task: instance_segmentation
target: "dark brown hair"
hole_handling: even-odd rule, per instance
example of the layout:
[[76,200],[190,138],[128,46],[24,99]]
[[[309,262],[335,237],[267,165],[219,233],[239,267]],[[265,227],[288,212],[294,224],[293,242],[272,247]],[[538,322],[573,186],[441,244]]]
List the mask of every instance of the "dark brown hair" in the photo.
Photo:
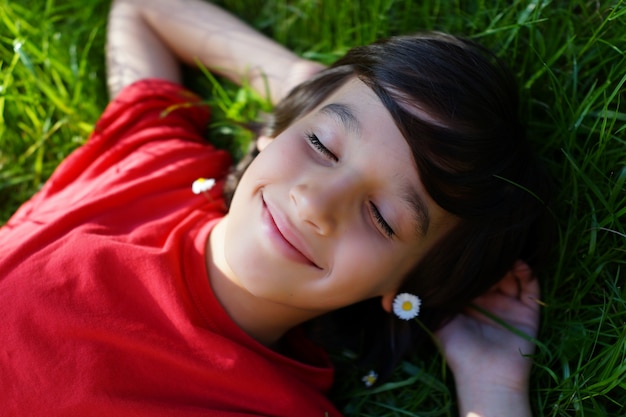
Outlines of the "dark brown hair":
[[[543,235],[546,210],[547,179],[530,147],[520,118],[517,86],[510,72],[495,55],[473,41],[441,33],[424,33],[391,38],[353,49],[329,68],[296,88],[276,108],[272,118],[266,127],[268,136],[275,137],[295,121],[309,112],[352,77],[357,77],[374,91],[388,110],[410,147],[422,181],[427,191],[437,204],[460,219],[460,223],[431,250],[406,278],[400,291],[418,294],[423,301],[420,320],[428,329],[435,330],[500,279],[518,258],[536,267],[547,241]],[[327,315],[326,321],[338,334],[362,341],[363,355],[373,359],[381,376],[387,375],[401,357],[423,334],[417,323],[400,321],[382,310],[379,300],[368,300]],[[433,119],[425,120],[415,111],[416,106]]]

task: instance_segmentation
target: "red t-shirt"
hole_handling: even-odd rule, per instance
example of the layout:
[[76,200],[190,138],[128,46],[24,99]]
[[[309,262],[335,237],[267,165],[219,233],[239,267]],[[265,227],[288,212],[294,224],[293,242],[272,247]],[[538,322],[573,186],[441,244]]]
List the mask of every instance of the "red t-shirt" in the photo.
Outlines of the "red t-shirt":
[[[22,206],[0,231],[0,407],[3,416],[241,416],[257,415],[322,417],[339,415],[325,396],[333,377],[327,356],[295,330],[286,337],[292,352],[286,357],[256,342],[233,323],[212,292],[205,265],[205,244],[214,223],[226,213],[221,190],[232,160],[226,152],[217,150],[202,139],[210,112],[194,95],[176,84],[149,79],[128,87],[107,108],[88,143],[66,158],[40,192]],[[215,178],[218,184],[206,195],[193,195],[191,185],[197,177]]]

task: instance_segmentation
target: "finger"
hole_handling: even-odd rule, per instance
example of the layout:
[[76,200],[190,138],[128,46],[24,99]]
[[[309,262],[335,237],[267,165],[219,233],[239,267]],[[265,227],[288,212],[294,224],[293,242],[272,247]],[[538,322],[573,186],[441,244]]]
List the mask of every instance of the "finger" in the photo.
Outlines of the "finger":
[[539,281],[532,275],[531,278],[527,280],[520,280],[521,286],[521,291],[520,298],[521,302],[534,310],[538,310],[541,305],[544,305],[544,303],[540,301],[540,290]]
[[[522,282],[514,277],[512,279],[507,277],[505,281],[496,289],[483,294],[473,300],[473,304],[483,309],[491,312],[504,318],[515,321],[516,318],[530,314],[533,318],[537,315],[539,307],[537,302],[539,295],[539,288],[538,281],[535,279],[526,282]],[[466,315],[476,318],[480,317],[471,308],[465,311]],[[504,288],[508,293],[507,295],[499,288]],[[510,285],[511,281],[515,281],[517,285]]]
[[517,278],[521,283],[523,285],[531,281],[536,280],[532,269],[527,264],[520,260],[518,260],[514,265],[511,271]]
[[514,263],[511,269],[516,275],[520,275],[520,277],[524,274],[531,274],[532,276],[532,270],[528,264],[523,261],[519,259],[514,262]]
[[498,312],[510,310],[515,304],[520,304],[517,300],[511,297],[506,296],[499,292],[488,292],[476,298],[471,303],[485,309],[486,309],[495,313]]
[[515,274],[510,270],[496,285],[496,290],[501,293],[511,298],[517,298],[519,295],[521,290],[519,281]]
[[534,279],[532,270],[526,263],[520,260],[517,260],[512,267],[493,288],[495,290],[509,297],[513,298],[520,299],[522,295],[523,289],[526,283]]

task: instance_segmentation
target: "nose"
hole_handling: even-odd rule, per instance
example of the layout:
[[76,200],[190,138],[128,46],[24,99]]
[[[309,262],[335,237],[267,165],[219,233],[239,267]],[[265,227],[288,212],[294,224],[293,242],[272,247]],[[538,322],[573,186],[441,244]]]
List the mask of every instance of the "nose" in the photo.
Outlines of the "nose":
[[336,230],[352,201],[355,193],[356,185],[355,181],[343,178],[336,178],[332,179],[327,177],[323,180],[319,180],[312,182],[304,182],[293,186],[290,191],[290,196],[291,202],[295,205],[297,216],[317,233],[323,236],[329,236]]

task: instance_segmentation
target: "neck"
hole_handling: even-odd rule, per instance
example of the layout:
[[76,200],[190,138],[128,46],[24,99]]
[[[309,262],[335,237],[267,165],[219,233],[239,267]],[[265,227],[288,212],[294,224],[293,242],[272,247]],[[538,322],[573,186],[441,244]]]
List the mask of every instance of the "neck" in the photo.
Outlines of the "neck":
[[211,285],[216,297],[229,315],[238,326],[248,334],[266,346],[276,345],[285,333],[292,328],[320,314],[309,310],[296,309],[256,297],[240,285],[237,278],[226,262],[224,250],[224,234],[226,223],[223,218],[214,228],[210,235],[205,252],[206,265]]

